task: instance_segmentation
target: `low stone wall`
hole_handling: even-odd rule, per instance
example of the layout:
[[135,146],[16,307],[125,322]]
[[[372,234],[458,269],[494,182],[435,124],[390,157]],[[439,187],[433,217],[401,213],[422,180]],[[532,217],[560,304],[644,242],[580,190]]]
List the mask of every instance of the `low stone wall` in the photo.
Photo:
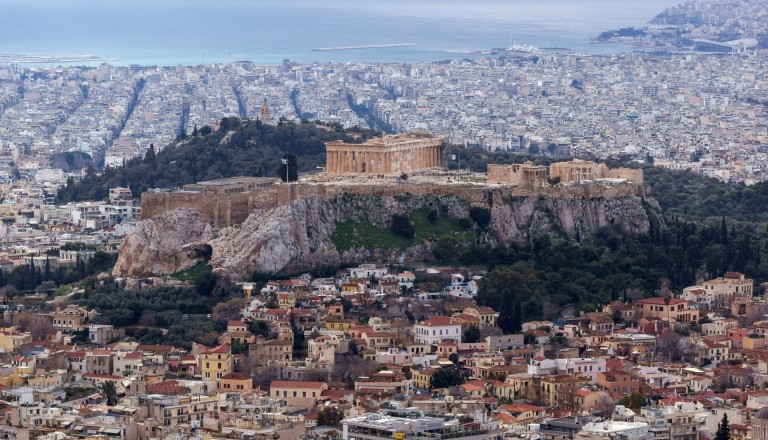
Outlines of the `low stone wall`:
[[611,185],[594,184],[574,186],[491,186],[464,184],[429,184],[405,183],[389,185],[379,185],[294,183],[276,185],[266,188],[258,188],[249,192],[218,195],[211,191],[195,192],[180,191],[176,192],[147,192],[141,196],[142,219],[147,219],[172,209],[189,208],[197,210],[205,220],[217,227],[239,225],[256,209],[266,209],[286,205],[299,198],[317,197],[322,200],[328,200],[344,194],[363,195],[371,195],[383,197],[394,197],[401,194],[448,196],[454,196],[467,201],[473,205],[490,207],[503,202],[504,198],[537,196],[560,199],[580,199],[613,198],[632,196],[645,197],[644,186],[631,183]]

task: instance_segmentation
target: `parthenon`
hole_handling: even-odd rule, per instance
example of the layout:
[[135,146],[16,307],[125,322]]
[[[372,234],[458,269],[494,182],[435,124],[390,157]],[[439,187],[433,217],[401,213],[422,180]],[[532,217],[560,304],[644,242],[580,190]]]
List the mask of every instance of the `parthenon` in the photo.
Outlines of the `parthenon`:
[[444,138],[417,132],[411,132],[392,135],[386,135],[382,138],[371,139],[361,144],[347,144],[340,140],[326,143],[326,174],[376,175],[396,175],[443,167],[443,158]]

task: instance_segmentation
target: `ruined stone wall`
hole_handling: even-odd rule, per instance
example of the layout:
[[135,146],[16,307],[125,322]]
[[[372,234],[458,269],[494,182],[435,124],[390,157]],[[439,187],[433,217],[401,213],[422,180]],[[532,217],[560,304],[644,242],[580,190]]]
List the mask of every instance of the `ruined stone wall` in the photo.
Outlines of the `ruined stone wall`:
[[461,184],[424,184],[404,183],[397,185],[333,185],[302,183],[296,183],[288,185],[277,185],[266,188],[257,188],[251,192],[217,195],[212,192],[146,192],[141,196],[142,219],[148,219],[172,209],[183,208],[190,208],[198,211],[203,219],[217,227],[239,225],[256,209],[267,209],[285,205],[300,198],[317,197],[323,201],[345,194],[391,197],[401,194],[409,193],[415,195],[455,196],[477,206],[489,206],[499,203],[505,198],[538,196],[550,198],[570,200],[576,199],[617,198],[631,196],[645,197],[644,188],[640,185],[630,183],[607,186],[597,184],[578,186],[531,186],[488,187],[481,185]]
[[520,179],[518,175],[516,174],[514,165],[508,165],[489,164],[487,167],[487,178],[489,182],[499,182],[518,183]]
[[631,181],[639,185],[643,185],[643,171],[639,169],[618,168],[616,169],[608,169],[604,177],[611,178],[615,178],[626,179]]

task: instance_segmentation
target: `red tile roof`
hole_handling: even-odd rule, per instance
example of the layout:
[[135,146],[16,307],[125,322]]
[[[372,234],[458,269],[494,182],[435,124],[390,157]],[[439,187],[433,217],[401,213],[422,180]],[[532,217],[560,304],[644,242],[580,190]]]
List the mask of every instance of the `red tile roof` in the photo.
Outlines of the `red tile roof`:
[[460,324],[455,324],[453,319],[449,317],[445,316],[439,316],[420,322],[419,325],[430,327],[441,326],[458,325]]

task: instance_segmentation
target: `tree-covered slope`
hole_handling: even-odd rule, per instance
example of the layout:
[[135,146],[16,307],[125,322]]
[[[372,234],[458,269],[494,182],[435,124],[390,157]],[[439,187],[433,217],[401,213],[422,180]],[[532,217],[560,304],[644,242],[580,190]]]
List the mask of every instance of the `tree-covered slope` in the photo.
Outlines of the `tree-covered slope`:
[[725,183],[713,178],[709,178],[686,171],[675,171],[653,167],[645,167],[644,174],[646,183],[651,191],[651,196],[657,200],[666,214],[677,214],[696,218],[717,217],[731,218],[740,222],[763,222],[768,220],[768,182],[763,182],[750,186],[742,184]]
[[346,131],[337,125],[326,126],[306,123],[281,122],[276,125],[268,125],[255,121],[224,118],[218,131],[203,135],[210,130],[205,127],[198,131],[198,135],[189,137],[168,146],[156,154],[152,147],[144,158],[130,160],[123,167],[107,168],[99,175],[92,168],[81,182],[70,181],[56,194],[59,203],[75,201],[104,199],[112,187],[130,187],[135,197],[150,188],[174,188],[185,184],[228,177],[247,175],[254,176],[276,176],[282,158],[289,153],[301,158],[297,163],[300,171],[312,171],[325,164],[325,142],[340,139],[350,143],[360,142],[379,134],[373,131],[353,128]]

